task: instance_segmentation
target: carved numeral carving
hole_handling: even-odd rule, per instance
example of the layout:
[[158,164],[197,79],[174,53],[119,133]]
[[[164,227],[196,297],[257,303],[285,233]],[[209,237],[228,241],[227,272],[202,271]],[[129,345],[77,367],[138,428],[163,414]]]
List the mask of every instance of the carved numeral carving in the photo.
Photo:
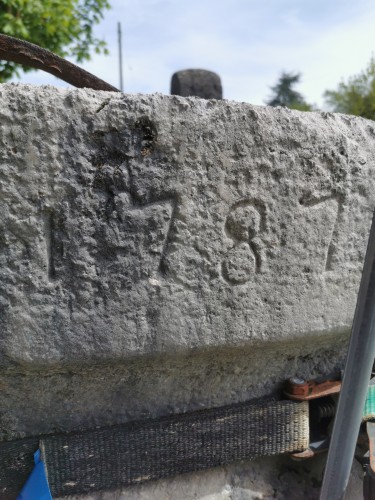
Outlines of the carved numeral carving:
[[342,202],[340,198],[335,195],[331,195],[320,198],[304,198],[299,201],[308,211],[307,229],[317,227],[319,232],[315,236],[317,240],[316,245],[316,251],[321,252],[322,266],[321,270],[326,271],[330,271],[334,270],[336,256],[335,253],[337,238],[338,225],[342,208]]
[[265,208],[262,202],[258,200],[242,200],[233,206],[226,218],[225,227],[226,234],[233,240],[234,246],[229,250],[222,263],[222,274],[225,280],[232,284],[237,285],[246,283],[251,279],[252,275],[261,271],[262,259],[258,244],[259,236],[264,229],[265,225]]
[[158,273],[165,251],[172,218],[173,206],[173,200],[167,199],[141,205],[134,203],[129,192],[122,191],[114,195],[110,193],[101,193],[102,200],[99,220],[97,224],[97,237],[101,264],[101,268],[112,272],[123,273],[125,280],[134,283],[142,279],[152,278]]

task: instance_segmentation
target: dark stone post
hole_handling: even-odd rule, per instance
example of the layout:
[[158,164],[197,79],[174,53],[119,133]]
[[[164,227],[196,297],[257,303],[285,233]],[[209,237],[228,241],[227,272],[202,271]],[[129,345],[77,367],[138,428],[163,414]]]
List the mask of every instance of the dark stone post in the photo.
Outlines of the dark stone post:
[[210,71],[199,69],[189,69],[180,71],[173,74],[171,82],[171,95],[178,95],[186,97],[189,96],[195,96],[207,99],[222,99],[222,87],[220,77],[215,73]]

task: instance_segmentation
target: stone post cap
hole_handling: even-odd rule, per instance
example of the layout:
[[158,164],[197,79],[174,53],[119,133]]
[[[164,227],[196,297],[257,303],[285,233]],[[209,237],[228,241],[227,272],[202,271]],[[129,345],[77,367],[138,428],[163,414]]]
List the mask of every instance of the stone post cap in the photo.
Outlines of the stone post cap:
[[171,81],[171,95],[179,95],[184,97],[191,96],[195,96],[207,99],[223,99],[221,80],[219,76],[215,73],[207,70],[199,69],[188,69],[179,71],[173,74]]

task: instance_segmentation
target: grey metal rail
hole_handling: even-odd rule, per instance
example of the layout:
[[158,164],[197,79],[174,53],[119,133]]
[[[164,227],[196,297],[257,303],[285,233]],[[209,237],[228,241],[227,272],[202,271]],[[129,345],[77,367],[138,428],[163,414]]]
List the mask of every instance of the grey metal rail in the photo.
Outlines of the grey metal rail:
[[337,409],[321,493],[320,500],[341,500],[344,496],[349,478],[369,382],[375,354],[375,214],[374,214],[370,233],[354,319],[342,386]]

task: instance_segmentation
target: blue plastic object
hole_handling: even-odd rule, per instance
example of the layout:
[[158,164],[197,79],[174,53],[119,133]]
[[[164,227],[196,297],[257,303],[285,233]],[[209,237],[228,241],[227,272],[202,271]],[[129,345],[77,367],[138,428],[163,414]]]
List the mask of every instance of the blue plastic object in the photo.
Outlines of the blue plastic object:
[[39,448],[34,454],[34,461],[35,465],[33,470],[21,492],[17,497],[17,500],[52,500],[52,498],[49,487],[46,475],[44,464],[41,458],[41,453]]

